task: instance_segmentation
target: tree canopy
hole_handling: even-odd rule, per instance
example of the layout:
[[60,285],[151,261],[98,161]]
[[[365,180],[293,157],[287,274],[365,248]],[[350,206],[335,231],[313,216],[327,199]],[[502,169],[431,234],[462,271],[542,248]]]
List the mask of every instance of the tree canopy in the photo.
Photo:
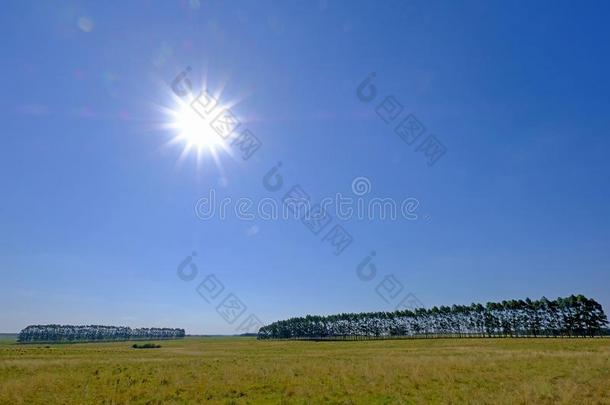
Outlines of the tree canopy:
[[258,339],[363,339],[397,337],[508,337],[527,336],[531,337],[552,336],[599,336],[608,321],[601,305],[594,300],[581,295],[572,296],[550,300],[544,297],[538,300],[511,300],[499,302],[489,302],[485,304],[457,305],[388,312],[348,313],[325,316],[307,316],[278,321],[263,327],[259,330]]
[[88,341],[123,340],[146,339],[162,339],[181,338],[185,336],[185,329],[167,328],[137,328],[97,325],[78,326],[70,325],[53,325],[31,325],[22,330],[19,335],[18,342],[26,343],[29,342],[55,342]]

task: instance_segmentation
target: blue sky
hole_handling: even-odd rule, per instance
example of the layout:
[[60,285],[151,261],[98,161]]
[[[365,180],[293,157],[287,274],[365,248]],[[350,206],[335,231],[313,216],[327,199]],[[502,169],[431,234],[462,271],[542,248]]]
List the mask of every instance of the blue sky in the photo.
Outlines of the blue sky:
[[[305,314],[390,310],[410,292],[426,306],[583,293],[610,308],[609,146],[610,106],[608,5],[602,2],[545,2],[510,4],[499,2],[296,2],[136,1],[123,5],[100,2],[6,3],[0,19],[3,41],[0,74],[3,127],[0,154],[0,306],[0,332],[17,331],[29,324],[57,323],[184,327],[188,333],[233,333],[250,313],[264,322]],[[315,236],[297,220],[200,219],[195,215],[194,204],[213,189],[220,197],[278,198],[297,183],[315,200],[340,193],[351,195],[352,179],[365,176],[372,186],[366,198],[418,199],[418,220],[337,220],[354,240],[339,256],[322,240],[328,229]],[[204,75],[210,91],[222,91],[220,98],[264,144],[248,161],[220,150],[216,163],[210,153],[181,155],[184,145],[174,141],[177,132],[164,126],[177,103],[169,84],[188,65],[195,89]],[[423,152],[401,140],[375,112],[376,106],[389,94],[405,107],[401,117],[413,114],[448,150],[432,167]],[[195,288],[211,273],[226,287],[211,303],[202,299]],[[247,308],[230,324],[216,309],[230,292]],[[375,289],[391,273],[404,287],[395,299],[385,302]],[[378,98],[367,104],[356,97],[356,88],[373,71]],[[284,189],[274,193],[263,187],[262,178],[280,160]],[[198,277],[186,282],[177,277],[177,266],[194,251]],[[373,250],[377,276],[368,282],[358,279],[355,269]]]

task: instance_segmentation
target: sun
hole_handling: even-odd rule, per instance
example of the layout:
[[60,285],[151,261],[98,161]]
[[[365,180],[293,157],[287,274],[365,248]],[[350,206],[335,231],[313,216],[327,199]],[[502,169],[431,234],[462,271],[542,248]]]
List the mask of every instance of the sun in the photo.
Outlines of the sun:
[[189,104],[182,103],[173,113],[173,120],[172,127],[176,130],[175,140],[183,143],[187,149],[194,149],[199,153],[206,151],[215,153],[217,149],[222,148],[223,140],[214,130],[211,126],[209,121],[201,117]]
[[[163,117],[157,128],[170,133],[170,139],[162,146],[167,147],[181,147],[182,151],[177,161],[177,166],[196,156],[197,168],[202,168],[206,161],[211,159],[220,172],[224,171],[220,160],[225,154],[234,159],[234,153],[231,146],[231,142],[216,131],[212,124],[223,111],[230,110],[242,100],[223,100],[223,90],[226,83],[221,85],[219,89],[211,90],[206,83],[208,79],[204,79],[204,84],[199,91],[193,91],[189,80],[188,91],[184,94],[179,94],[174,87],[168,88],[171,100],[171,105],[154,105]],[[192,105],[196,100],[200,100],[203,94],[214,102],[210,105],[206,104],[205,108],[196,108],[200,103],[196,106]]]
[[174,106],[170,108],[166,107],[161,108],[166,113],[166,119],[162,127],[172,133],[171,138],[166,144],[167,146],[174,145],[182,145],[182,151],[178,160],[179,165],[189,156],[195,155],[198,168],[204,163],[206,157],[211,157],[216,166],[221,170],[220,154],[227,154],[232,156],[231,151],[226,142],[214,129],[211,125],[211,119],[202,117],[197,111],[195,111],[188,100],[174,98],[175,102]]

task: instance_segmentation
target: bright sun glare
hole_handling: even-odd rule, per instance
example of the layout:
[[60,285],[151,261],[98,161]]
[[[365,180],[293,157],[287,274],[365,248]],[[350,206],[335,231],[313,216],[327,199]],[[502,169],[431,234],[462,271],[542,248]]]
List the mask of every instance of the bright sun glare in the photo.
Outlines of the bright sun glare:
[[[224,138],[213,129],[212,123],[219,112],[232,108],[238,102],[219,103],[222,98],[222,90],[208,93],[207,86],[203,86],[199,93],[191,91],[191,84],[189,83],[188,94],[178,94],[173,86],[171,97],[173,101],[173,106],[159,106],[160,111],[164,112],[165,118],[161,125],[162,129],[171,131],[172,136],[165,146],[176,145],[182,146],[182,151],[178,161],[178,165],[189,156],[196,156],[198,168],[210,156],[218,169],[222,170],[220,157],[225,154],[232,156],[231,149]],[[191,104],[196,99],[192,94],[197,94],[202,98],[203,91],[214,103],[205,107],[205,116],[201,115]]]
[[190,105],[186,104],[181,106],[174,114],[174,127],[177,132],[176,136],[178,140],[182,141],[188,149],[195,148],[199,152],[206,150],[213,152],[221,145],[222,140],[218,134],[210,127],[209,123],[200,116],[192,109]]
[[211,156],[217,167],[221,168],[220,159],[221,152],[231,155],[230,151],[225,142],[214,130],[210,124],[210,120],[202,117],[191,107],[190,103],[177,99],[174,108],[162,108],[168,115],[168,119],[163,127],[172,131],[173,135],[167,145],[177,144],[182,145],[183,150],[178,161],[181,162],[191,154],[195,154],[197,161],[197,165],[203,163],[205,155]]

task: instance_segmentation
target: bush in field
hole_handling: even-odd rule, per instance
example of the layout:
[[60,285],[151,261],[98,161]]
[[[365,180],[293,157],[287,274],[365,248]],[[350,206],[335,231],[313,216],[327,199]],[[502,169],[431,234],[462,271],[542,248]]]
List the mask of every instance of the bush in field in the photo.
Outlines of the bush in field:
[[156,340],[163,339],[181,338],[185,336],[185,329],[161,328],[142,328],[132,329],[128,327],[105,326],[99,325],[80,326],[68,325],[30,325],[21,331],[19,335],[18,342],[24,343],[31,342],[71,342],[121,340],[152,339]]
[[485,306],[481,304],[442,306],[429,309],[421,308],[391,312],[349,313],[327,316],[308,316],[279,321],[263,327],[259,330],[258,339],[360,339],[396,337],[400,336],[425,337],[460,337],[553,336],[593,336],[602,335],[608,320],[600,304],[581,295],[559,298],[553,301],[544,298],[534,301],[529,299],[504,301],[499,303],[489,302]]
[[137,344],[137,343],[132,345],[132,348],[141,349],[157,348],[161,348],[163,346],[151,343],[139,344]]

